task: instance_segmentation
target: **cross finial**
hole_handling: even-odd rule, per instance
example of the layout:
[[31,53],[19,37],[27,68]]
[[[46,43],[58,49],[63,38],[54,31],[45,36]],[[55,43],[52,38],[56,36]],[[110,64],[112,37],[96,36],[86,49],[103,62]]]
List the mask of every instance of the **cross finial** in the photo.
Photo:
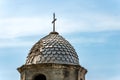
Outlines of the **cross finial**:
[[55,17],[55,13],[53,13],[53,22],[52,20],[53,28],[53,32],[55,32],[55,22],[57,19]]

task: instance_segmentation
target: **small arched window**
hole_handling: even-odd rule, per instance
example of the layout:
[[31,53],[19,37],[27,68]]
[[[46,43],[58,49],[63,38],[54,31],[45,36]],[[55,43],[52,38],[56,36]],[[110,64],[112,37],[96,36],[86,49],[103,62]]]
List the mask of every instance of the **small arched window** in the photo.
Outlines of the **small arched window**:
[[79,80],[84,80],[82,78]]
[[33,80],[46,80],[46,76],[42,74],[38,74],[40,75],[35,76]]

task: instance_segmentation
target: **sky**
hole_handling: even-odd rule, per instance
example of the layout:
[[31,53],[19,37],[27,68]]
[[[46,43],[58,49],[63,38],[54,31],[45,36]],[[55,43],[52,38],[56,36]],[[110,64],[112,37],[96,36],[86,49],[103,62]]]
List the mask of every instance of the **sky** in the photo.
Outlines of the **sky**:
[[81,66],[85,67],[88,71],[86,75],[86,80],[120,80],[120,26],[120,0],[0,0],[0,80],[20,80],[20,75],[18,71],[17,72],[17,68],[25,64],[26,58],[30,50],[35,43],[43,37],[49,34],[52,30],[52,24],[53,14],[55,11],[57,20],[56,23],[56,31],[61,35],[73,45],[79,57],[79,61]]

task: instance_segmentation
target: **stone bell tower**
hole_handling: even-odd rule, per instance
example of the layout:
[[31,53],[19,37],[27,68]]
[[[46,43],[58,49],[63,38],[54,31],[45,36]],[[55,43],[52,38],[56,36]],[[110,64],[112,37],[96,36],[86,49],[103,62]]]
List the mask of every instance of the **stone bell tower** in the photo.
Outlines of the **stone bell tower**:
[[50,33],[46,36],[42,38],[36,43],[35,44],[31,49],[27,57],[26,63],[20,67],[18,69],[19,73],[20,71],[21,79],[19,80],[85,80],[85,75],[87,72],[87,70],[80,65],[79,62],[78,56],[75,50],[71,44],[60,35],[59,34],[58,32],[55,32],[55,23],[56,19],[55,18],[55,13],[54,15],[54,19],[52,23],[53,23],[53,32]]

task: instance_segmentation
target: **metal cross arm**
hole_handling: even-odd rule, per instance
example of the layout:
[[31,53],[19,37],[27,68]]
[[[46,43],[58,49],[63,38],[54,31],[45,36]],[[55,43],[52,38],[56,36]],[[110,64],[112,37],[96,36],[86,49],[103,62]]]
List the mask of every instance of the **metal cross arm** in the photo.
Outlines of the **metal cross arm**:
[[55,32],[55,22],[57,19],[55,17],[55,13],[53,13],[53,22],[52,20],[53,26],[53,32]]

